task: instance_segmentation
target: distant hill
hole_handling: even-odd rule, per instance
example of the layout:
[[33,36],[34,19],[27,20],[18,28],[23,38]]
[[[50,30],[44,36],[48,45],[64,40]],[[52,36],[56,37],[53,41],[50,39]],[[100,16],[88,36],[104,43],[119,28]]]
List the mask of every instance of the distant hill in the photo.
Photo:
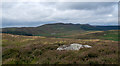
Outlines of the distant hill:
[[119,28],[119,26],[96,26],[97,28],[101,28],[103,30],[118,30]]
[[114,28],[114,30],[118,29],[118,26],[94,26],[87,24],[79,24],[65,23],[54,23],[52,24],[46,24],[41,26],[35,27],[26,27],[16,28],[18,27],[12,28],[4,28],[2,29],[2,33],[6,33],[19,35],[23,35],[34,36],[32,35],[39,36],[60,36],[64,35],[73,34],[77,32],[78,33],[84,32],[87,31],[91,31],[106,30],[113,30]]

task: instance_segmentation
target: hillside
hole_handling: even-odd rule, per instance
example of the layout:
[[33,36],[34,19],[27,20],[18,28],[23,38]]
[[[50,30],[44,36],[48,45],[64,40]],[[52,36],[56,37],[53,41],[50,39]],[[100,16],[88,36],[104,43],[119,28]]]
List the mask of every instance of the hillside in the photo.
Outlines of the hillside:
[[[61,38],[50,38],[39,36],[24,36],[20,35],[4,34],[5,33],[1,34],[0,35],[2,35],[2,63],[5,64],[117,64],[118,62],[118,42],[116,41],[107,40],[95,39],[80,39],[82,40],[77,39]],[[93,47],[91,48],[83,48],[78,51],[59,51],[55,50],[58,49],[56,48],[62,45],[68,45],[73,43],[78,43],[84,45],[89,45]]]
[[14,28],[16,27],[12,28],[3,28],[3,29],[2,33],[6,33],[20,35],[24,35],[33,36],[31,35],[38,36],[61,36],[70,35],[78,33],[83,33],[87,31],[91,31],[102,30],[108,30],[117,29],[117,26],[112,27],[108,26],[111,28],[100,26],[94,26],[87,24],[77,24],[65,23],[67,24],[61,23],[55,23],[53,24],[46,24],[41,26],[35,27],[26,27],[16,28],[18,27]]
[[[45,25],[36,27],[32,28],[33,27],[25,28],[9,28],[10,30],[14,30],[13,31],[18,29],[22,31],[28,30],[34,30],[39,29],[49,31],[49,33],[50,33],[55,30],[57,34],[57,29],[60,29],[61,26],[64,27],[64,30],[60,30],[60,31],[64,31],[66,28],[66,33],[65,31],[64,33],[68,34],[68,32],[73,33],[75,34],[64,35],[51,37],[39,36],[30,36],[30,33],[29,36],[21,35],[16,35],[3,33],[1,34],[0,35],[2,35],[2,50],[3,64],[117,64],[118,62],[118,41],[119,36],[118,34],[119,30],[110,30],[104,31],[81,29],[77,29],[74,25],[74,28],[72,23],[70,27],[70,24],[66,27],[66,24],[47,24]],[[74,43],[78,43],[79,44],[92,46],[92,48],[81,48],[80,50],[76,51],[58,51],[57,48],[64,45],[69,45]],[[88,25],[83,25],[91,28],[95,28],[95,27]],[[77,32],[77,30],[82,30],[82,32]],[[71,28],[71,30],[75,30],[70,32],[71,31],[67,27]],[[49,30],[46,30],[50,28],[52,28],[53,29]],[[52,27],[57,27],[55,28]],[[76,29],[76,33],[75,31]],[[60,33],[59,31],[58,33]],[[33,32],[34,34],[34,31]]]
[[100,39],[109,40],[120,41],[119,39],[120,35],[119,37],[119,32],[120,30],[110,30],[106,31],[87,31],[84,33],[71,35],[58,37],[59,38],[68,38],[81,39]]

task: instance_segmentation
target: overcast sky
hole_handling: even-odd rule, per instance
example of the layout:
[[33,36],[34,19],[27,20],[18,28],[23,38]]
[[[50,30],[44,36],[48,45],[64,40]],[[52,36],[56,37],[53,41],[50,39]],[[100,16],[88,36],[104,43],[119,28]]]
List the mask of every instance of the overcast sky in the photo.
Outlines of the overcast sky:
[[2,3],[2,7],[1,6],[0,8],[2,8],[2,25],[4,27],[26,27],[39,26],[43,24],[54,23],[61,23],[59,22],[66,23],[83,24],[100,25],[117,25],[118,23],[118,3],[116,2],[41,2],[22,2],[4,2],[6,3]]

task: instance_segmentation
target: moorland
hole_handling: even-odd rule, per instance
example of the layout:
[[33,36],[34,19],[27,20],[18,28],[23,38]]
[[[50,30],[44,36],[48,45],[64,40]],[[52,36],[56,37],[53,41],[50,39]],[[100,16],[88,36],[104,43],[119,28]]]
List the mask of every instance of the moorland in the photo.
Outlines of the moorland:
[[[67,23],[69,24],[60,23],[56,23],[54,24],[46,24],[41,26],[35,27],[19,27],[21,28],[16,27],[8,28],[4,28],[2,29],[2,33],[0,34],[2,37],[2,56],[3,64],[117,64],[118,62],[118,43],[119,39],[118,31],[119,33],[118,26],[94,26],[87,24],[75,24]],[[56,50],[59,46],[72,44],[73,43],[78,43],[83,45],[87,45],[85,44],[92,46],[92,48],[83,48],[78,51],[71,50],[69,51],[60,51]]]

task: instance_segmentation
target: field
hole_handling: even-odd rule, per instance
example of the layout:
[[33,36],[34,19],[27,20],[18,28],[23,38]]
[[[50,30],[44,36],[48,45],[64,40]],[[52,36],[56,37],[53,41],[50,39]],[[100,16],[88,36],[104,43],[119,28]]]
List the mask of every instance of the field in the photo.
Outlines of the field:
[[[3,64],[117,64],[118,62],[118,30],[111,30],[109,31],[90,31],[83,33],[80,34],[78,33],[71,35],[70,33],[70,35],[56,36],[50,37],[36,36],[32,36],[14,35],[10,34],[2,33],[2,43],[3,55],[2,53],[3,60]],[[77,43],[85,45],[86,44],[92,46],[92,48],[83,48],[78,51],[60,51],[56,50],[59,46],[67,44],[71,44],[72,43]]]
[[118,32],[119,34],[119,30],[110,30],[108,31],[86,31],[85,33],[77,34],[73,35],[75,34],[67,36],[63,36],[66,37],[78,39],[101,39],[108,40],[119,41],[118,36],[119,38]]

